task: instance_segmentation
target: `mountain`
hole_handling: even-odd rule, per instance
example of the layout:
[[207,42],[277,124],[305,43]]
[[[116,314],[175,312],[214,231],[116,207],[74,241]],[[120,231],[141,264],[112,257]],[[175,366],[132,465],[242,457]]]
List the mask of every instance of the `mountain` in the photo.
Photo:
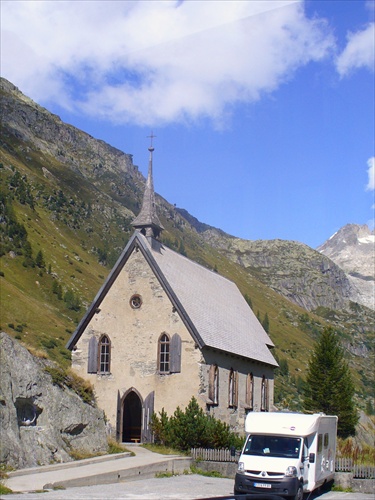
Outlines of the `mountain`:
[[239,264],[250,272],[266,285],[292,302],[309,311],[313,311],[321,307],[337,310],[345,309],[349,304],[350,299],[354,292],[348,277],[342,269],[329,259],[307,246],[298,242],[278,240],[264,241],[247,241],[225,235],[218,235],[215,230],[205,231],[204,236],[209,243],[233,261]]
[[375,238],[374,229],[372,232],[367,225],[347,224],[338,231],[323,244],[316,249],[328,257],[347,273],[350,281],[357,291],[356,301],[373,309],[375,308]]
[[[1,79],[0,206],[0,241],[1,329],[35,352],[40,352],[66,367],[70,364],[70,353],[64,346],[110,271],[133,231],[131,222],[140,209],[145,181],[129,153],[125,153],[64,122],[57,116],[35,103],[8,81]],[[279,408],[299,409],[304,376],[312,346],[322,328],[331,324],[339,333],[352,368],[360,407],[365,407],[373,387],[373,373],[372,369],[374,320],[372,311],[353,300],[353,286],[350,276],[328,257],[300,243],[287,241],[243,241],[201,222],[182,208],[176,208],[160,196],[156,196],[158,214],[165,229],[162,235],[162,243],[234,281],[268,331],[276,346],[274,353],[281,365],[276,381],[276,398]]]

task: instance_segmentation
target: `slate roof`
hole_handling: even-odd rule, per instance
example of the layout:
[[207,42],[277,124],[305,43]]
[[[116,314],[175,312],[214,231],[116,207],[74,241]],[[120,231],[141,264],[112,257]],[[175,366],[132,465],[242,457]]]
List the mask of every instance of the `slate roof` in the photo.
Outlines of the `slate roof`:
[[136,246],[140,249],[159,280],[170,299],[180,314],[182,319],[200,348],[208,347],[275,366],[278,366],[269,349],[274,345],[235,284],[217,273],[213,272],[164,246],[158,241],[153,238],[147,238],[138,231],[136,231],[91,305],[67,344],[67,348],[72,349],[90,321],[93,315]]

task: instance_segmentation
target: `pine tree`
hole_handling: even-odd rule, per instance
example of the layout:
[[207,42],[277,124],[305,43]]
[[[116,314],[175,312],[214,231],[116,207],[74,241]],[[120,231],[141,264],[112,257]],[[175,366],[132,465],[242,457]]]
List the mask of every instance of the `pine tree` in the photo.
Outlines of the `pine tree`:
[[358,415],[354,403],[354,387],[348,364],[344,357],[344,352],[339,342],[337,335],[332,328],[326,328],[322,333],[317,343],[309,361],[305,390],[304,401],[303,405],[306,412],[322,412],[328,415],[338,415],[338,435],[344,438],[355,434],[355,426],[358,421]]
[[263,327],[266,332],[269,333],[269,322],[268,313],[266,313],[263,321],[262,324]]
[[45,268],[45,263],[43,255],[42,250],[39,250],[39,251],[36,256],[35,261],[37,267],[41,268]]

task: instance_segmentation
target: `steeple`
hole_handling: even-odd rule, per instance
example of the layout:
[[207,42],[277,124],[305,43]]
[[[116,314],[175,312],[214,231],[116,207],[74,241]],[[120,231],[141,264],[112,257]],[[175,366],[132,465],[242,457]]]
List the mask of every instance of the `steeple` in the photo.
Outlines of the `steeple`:
[[151,144],[148,149],[150,153],[149,159],[148,176],[145,188],[143,199],[142,207],[137,217],[133,220],[132,225],[134,228],[139,230],[146,236],[150,236],[156,238],[158,238],[162,230],[164,229],[157,215],[156,211],[155,196],[153,183],[152,164],[154,148],[152,144],[152,140],[155,136],[151,133]]

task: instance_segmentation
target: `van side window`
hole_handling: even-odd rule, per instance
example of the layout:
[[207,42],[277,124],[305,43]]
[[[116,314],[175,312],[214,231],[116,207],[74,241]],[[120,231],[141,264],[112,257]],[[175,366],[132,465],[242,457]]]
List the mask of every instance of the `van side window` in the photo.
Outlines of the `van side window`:
[[324,435],[320,434],[318,436],[318,450],[317,448],[318,453],[322,452],[323,436]]
[[329,435],[330,434],[326,433],[324,435],[324,448],[328,448],[329,442]]

